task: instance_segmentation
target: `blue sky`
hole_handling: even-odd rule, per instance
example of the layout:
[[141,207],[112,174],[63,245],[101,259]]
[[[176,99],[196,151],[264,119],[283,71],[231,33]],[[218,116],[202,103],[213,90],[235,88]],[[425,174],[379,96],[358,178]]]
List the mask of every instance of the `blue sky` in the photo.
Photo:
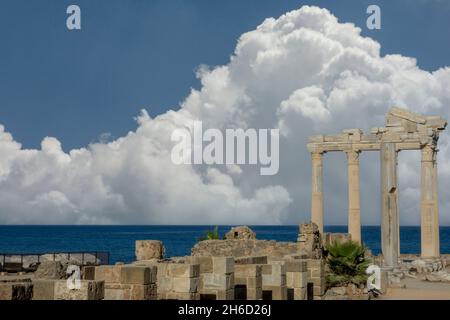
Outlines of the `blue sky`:
[[[143,107],[153,116],[177,106],[188,94],[191,87],[198,88],[199,84],[194,72],[200,64],[217,65],[226,64],[240,34],[253,29],[267,17],[275,17],[304,4],[314,4],[328,8],[342,21],[352,22],[363,28],[363,34],[373,37],[382,44],[382,53],[399,53],[417,58],[420,68],[431,70],[450,64],[450,41],[443,41],[450,30],[450,5],[444,1],[433,0],[411,1],[402,0],[378,1],[345,0],[335,1],[245,0],[98,0],[94,1],[74,0],[69,1],[57,0],[2,0],[0,4],[0,122],[25,148],[37,148],[44,136],[55,136],[62,142],[64,150],[81,147],[98,140],[101,133],[109,133],[116,138],[137,127],[134,118]],[[377,32],[365,29],[366,9],[369,4],[379,4],[382,10],[382,29]],[[82,31],[68,31],[65,26],[66,9],[69,4],[78,4],[82,10]]]

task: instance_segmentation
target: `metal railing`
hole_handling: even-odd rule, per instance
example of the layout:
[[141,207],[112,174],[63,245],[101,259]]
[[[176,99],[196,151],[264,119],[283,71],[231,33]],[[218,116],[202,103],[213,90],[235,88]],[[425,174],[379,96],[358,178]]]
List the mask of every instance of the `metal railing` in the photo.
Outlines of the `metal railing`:
[[80,266],[93,265],[105,265],[109,264],[109,252],[88,251],[86,252],[63,252],[29,253],[0,253],[0,272],[12,272],[35,271],[38,265],[43,261],[65,261],[72,262]]

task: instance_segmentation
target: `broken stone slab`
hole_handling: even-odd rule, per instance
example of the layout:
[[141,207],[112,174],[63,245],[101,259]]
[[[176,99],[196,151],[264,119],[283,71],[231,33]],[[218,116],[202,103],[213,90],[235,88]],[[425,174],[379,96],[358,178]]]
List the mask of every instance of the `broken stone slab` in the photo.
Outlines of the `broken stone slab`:
[[439,272],[434,272],[430,274],[426,274],[423,278],[423,280],[431,282],[450,282],[450,273],[449,273],[445,271],[437,271]]
[[391,108],[388,114],[399,118],[404,119],[420,124],[426,124],[427,120],[428,119],[420,114],[419,114],[406,109],[397,107],[392,107],[394,108]]

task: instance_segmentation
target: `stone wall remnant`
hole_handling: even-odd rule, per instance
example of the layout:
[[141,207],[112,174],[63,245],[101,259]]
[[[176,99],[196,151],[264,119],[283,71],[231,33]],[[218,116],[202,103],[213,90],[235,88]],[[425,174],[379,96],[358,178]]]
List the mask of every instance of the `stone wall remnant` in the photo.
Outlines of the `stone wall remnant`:
[[137,240],[135,246],[135,253],[137,261],[146,260],[159,259],[163,259],[165,254],[165,249],[162,242],[157,240]]
[[233,227],[230,231],[225,234],[225,239],[229,240],[234,239],[243,240],[247,240],[252,239],[252,240],[256,239],[256,233],[251,230],[248,226],[238,226],[237,227]]

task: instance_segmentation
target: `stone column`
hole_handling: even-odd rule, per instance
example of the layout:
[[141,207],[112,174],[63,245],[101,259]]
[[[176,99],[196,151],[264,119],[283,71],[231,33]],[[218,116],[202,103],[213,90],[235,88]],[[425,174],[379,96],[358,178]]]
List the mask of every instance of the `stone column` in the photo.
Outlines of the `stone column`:
[[398,199],[397,174],[397,153],[395,143],[382,143],[380,151],[381,175],[381,209],[382,213],[381,222],[381,236],[382,252],[384,260],[384,266],[389,267],[394,267],[398,264],[399,246],[399,222]]
[[323,168],[322,161],[323,153],[318,152],[311,154],[312,158],[312,188],[311,211],[311,220],[317,225],[319,230],[322,235],[323,233],[323,172]]
[[360,206],[360,198],[359,175],[359,151],[353,150],[347,152],[348,168],[348,232],[351,234],[352,240],[361,243],[361,229]]
[[439,257],[440,253],[439,234],[439,218],[438,207],[437,184],[437,170],[436,155],[437,153],[433,147],[429,145],[427,145],[422,148],[421,152],[422,156],[421,161],[421,256],[425,258]]

